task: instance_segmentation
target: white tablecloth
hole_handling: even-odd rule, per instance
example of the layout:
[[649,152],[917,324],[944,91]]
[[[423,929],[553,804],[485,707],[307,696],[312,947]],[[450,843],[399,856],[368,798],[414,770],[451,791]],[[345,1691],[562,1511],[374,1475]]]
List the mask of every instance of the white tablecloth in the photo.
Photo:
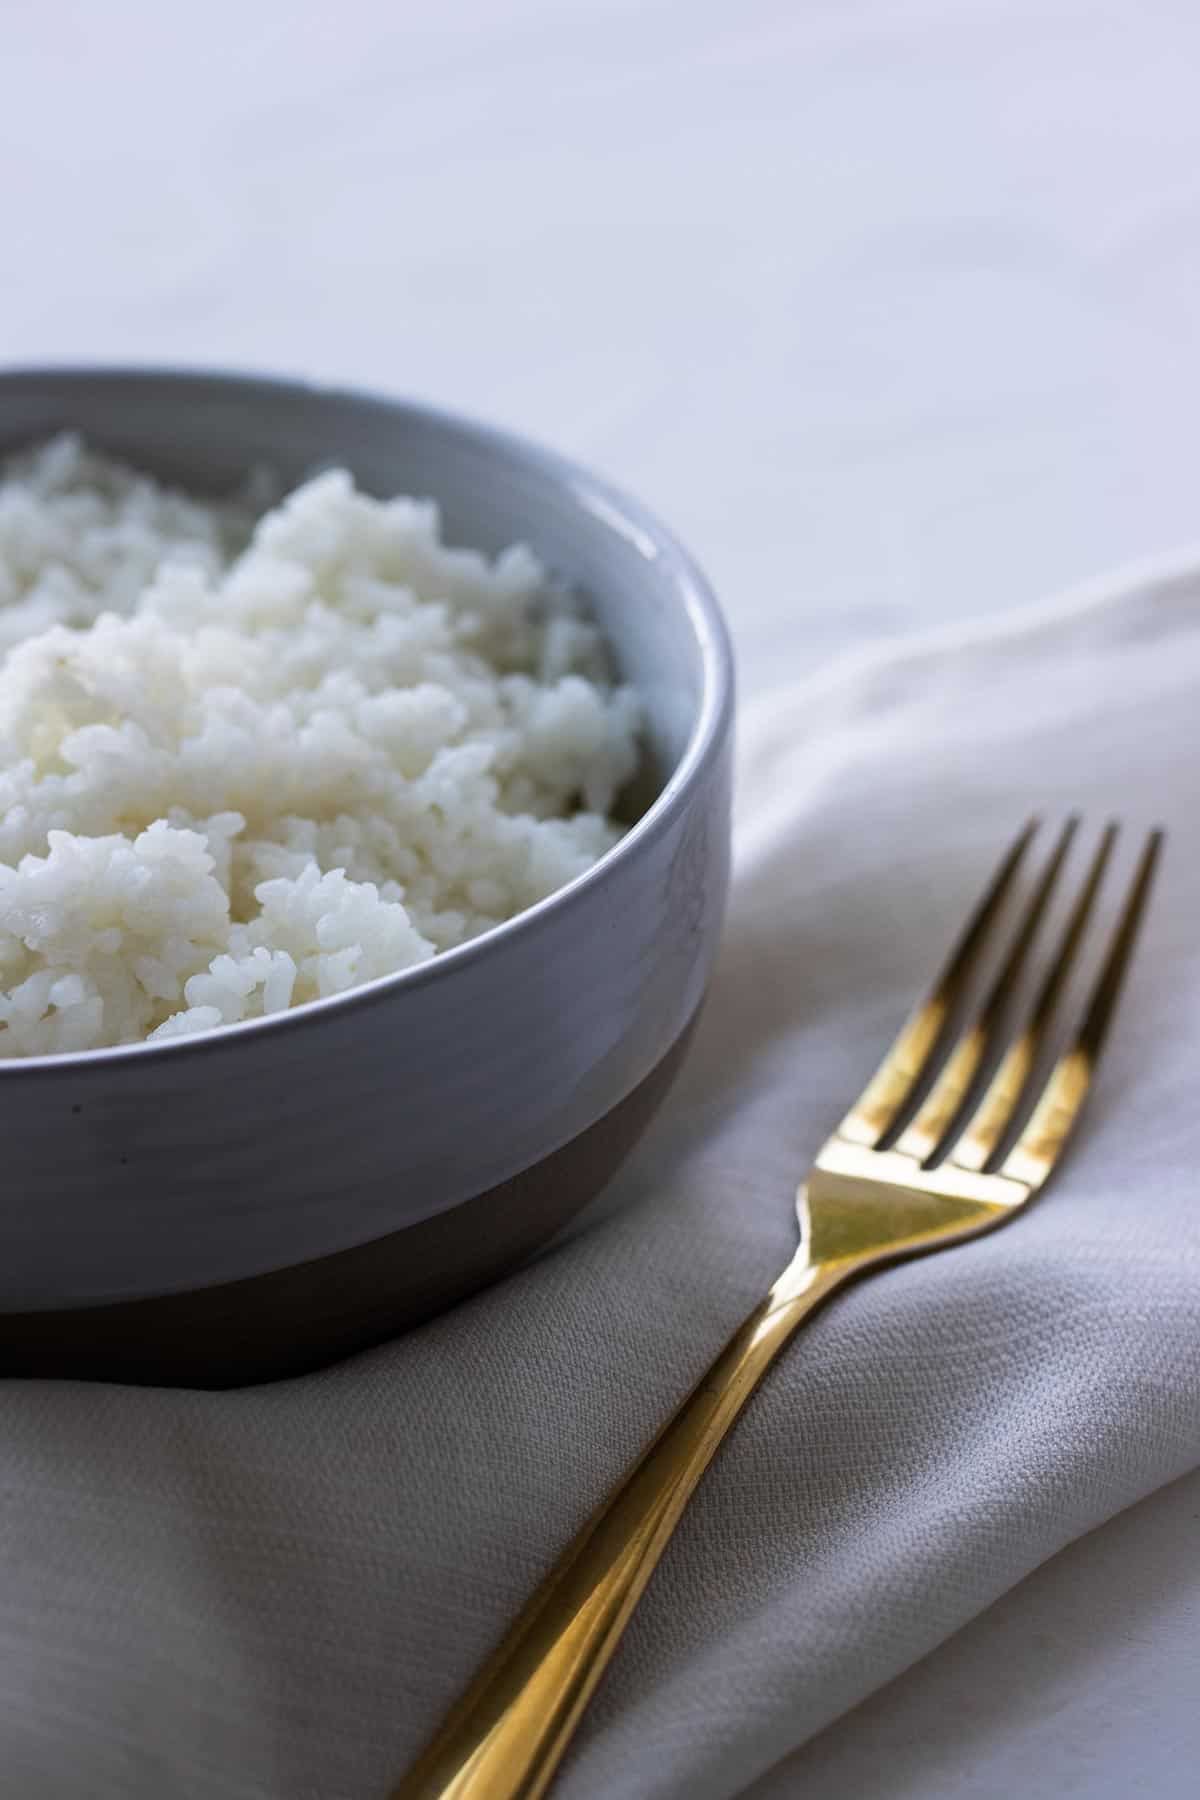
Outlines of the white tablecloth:
[[[996,0],[830,5],[449,0],[438,8],[217,0],[188,11],[114,0],[105,9],[12,7],[4,20],[6,229],[0,242],[0,353],[9,361],[139,358],[301,371],[405,391],[524,428],[600,466],[658,506],[705,561],[727,604],[741,653],[744,702],[862,639],[1012,606],[1129,557],[1200,537],[1191,459],[1200,363],[1194,304],[1200,270],[1200,120],[1193,94],[1200,15],[1185,4]],[[1200,1504],[1195,1478],[1071,1551],[925,1665],[806,1750],[786,1779],[812,1794],[937,1791],[964,1800],[1015,1792],[1184,1795],[1200,1744],[1195,1707],[1199,1582],[1185,1524]]]

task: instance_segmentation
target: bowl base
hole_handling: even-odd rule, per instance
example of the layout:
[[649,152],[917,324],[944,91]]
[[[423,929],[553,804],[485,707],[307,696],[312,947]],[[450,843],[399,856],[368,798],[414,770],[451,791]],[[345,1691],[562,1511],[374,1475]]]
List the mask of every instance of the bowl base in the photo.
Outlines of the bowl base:
[[509,1180],[438,1215],[352,1249],[248,1279],[167,1295],[75,1309],[0,1314],[0,1376],[81,1379],[150,1385],[225,1388],[295,1376],[371,1347],[427,1319],[507,1273],[540,1249],[601,1191],[649,1124],[677,1074],[692,1033],[694,1019],[670,1051],[625,1099],[575,1139]]

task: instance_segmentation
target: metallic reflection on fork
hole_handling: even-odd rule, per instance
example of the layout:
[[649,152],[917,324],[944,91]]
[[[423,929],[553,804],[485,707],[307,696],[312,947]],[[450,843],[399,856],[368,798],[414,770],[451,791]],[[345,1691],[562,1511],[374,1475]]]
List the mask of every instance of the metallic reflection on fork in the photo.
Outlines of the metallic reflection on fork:
[[544,1794],[618,1640],[694,1489],[720,1443],[771,1363],[817,1306],[845,1282],[897,1260],[955,1245],[1011,1221],[1054,1171],[1090,1086],[1149,895],[1163,837],[1157,830],[1146,840],[1081,1019],[1041,1081],[1035,1079],[1061,1013],[1067,983],[1087,939],[1118,831],[1110,824],[1100,838],[1023,1024],[1006,1041],[1003,1027],[1068,857],[1078,821],[1063,827],[979,1008],[960,1029],[954,1023],[980,970],[1037,827],[1031,821],[1006,854],[944,971],[909,1019],[868,1086],[818,1153],[796,1199],[801,1244],[791,1262],[626,1479],[568,1548],[392,1799],[396,1800],[532,1800]]

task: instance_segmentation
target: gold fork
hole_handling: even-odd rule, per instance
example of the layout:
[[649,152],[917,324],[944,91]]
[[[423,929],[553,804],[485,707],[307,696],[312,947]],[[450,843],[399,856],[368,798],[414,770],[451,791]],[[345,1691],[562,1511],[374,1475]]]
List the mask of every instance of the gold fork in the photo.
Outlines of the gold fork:
[[1056,1165],[1088,1090],[1146,904],[1163,836],[1155,830],[1144,845],[1109,947],[1075,1032],[1034,1095],[1032,1079],[1089,924],[1117,833],[1110,824],[1100,840],[1026,1022],[1004,1050],[976,1106],[967,1107],[1001,1041],[1001,1025],[1078,826],[1067,821],[1018,924],[1000,969],[973,1021],[955,1036],[950,1029],[1038,825],[1031,820],[1006,854],[932,992],[915,1010],[862,1095],[820,1151],[796,1198],[800,1241],[796,1255],[619,1488],[580,1532],[394,1794],[392,1800],[534,1800],[545,1793],[617,1642],[704,1470],[765,1371],[815,1308],[845,1282],[888,1263],[960,1243],[1011,1220],[1039,1190]]

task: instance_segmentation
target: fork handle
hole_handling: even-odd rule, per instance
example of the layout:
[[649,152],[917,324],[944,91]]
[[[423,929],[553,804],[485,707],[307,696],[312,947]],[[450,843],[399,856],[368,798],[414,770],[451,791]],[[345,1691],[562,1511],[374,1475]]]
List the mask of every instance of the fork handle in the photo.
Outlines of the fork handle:
[[757,1384],[804,1319],[853,1271],[845,1264],[810,1268],[798,1258],[737,1330],[702,1379],[609,1499],[581,1530],[471,1684],[415,1766],[393,1791],[392,1800],[538,1800],[545,1792],[640,1597],[705,1469]]

